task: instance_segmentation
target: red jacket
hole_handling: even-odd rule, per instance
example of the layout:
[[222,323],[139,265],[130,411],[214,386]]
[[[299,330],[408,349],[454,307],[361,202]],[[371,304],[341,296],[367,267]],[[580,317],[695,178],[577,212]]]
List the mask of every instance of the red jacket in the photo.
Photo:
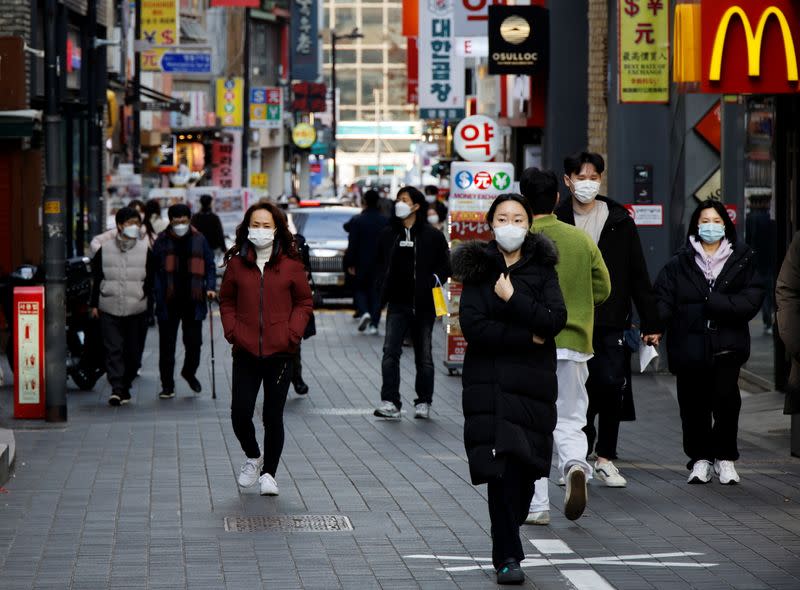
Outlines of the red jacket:
[[297,350],[313,310],[312,295],[303,263],[280,254],[265,266],[263,275],[255,263],[255,254],[252,248],[245,248],[244,252],[231,258],[227,265],[220,290],[220,307],[225,338],[233,345],[234,350],[243,350],[256,357],[265,357],[277,354],[294,354]]

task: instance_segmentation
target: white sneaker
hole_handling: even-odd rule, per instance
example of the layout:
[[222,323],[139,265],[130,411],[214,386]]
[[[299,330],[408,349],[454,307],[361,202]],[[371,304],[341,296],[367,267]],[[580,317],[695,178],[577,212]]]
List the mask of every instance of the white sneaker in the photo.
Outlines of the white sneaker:
[[726,485],[732,485],[740,483],[740,478],[735,468],[735,462],[728,460],[717,460],[714,464],[714,471],[718,476],[721,484]]
[[380,334],[378,329],[377,326],[370,325],[367,329],[366,331],[367,335],[371,335],[371,336]]
[[586,474],[579,465],[572,465],[567,474],[566,479],[567,485],[564,506],[564,511],[565,517],[569,520],[577,520],[583,513],[585,509],[587,501],[587,479]]
[[430,404],[426,403],[420,403],[415,405],[415,419],[429,419],[430,415]]
[[400,410],[393,402],[384,400],[380,405],[374,412],[374,416],[382,418],[395,419],[400,419]]
[[267,473],[261,475],[258,480],[260,485],[260,495],[265,496],[279,496],[279,489],[277,484],[273,476]]
[[365,313],[359,318],[358,329],[359,332],[364,332],[371,320],[371,317],[369,313]]
[[240,472],[238,478],[239,485],[243,487],[252,487],[258,480],[261,467],[263,463],[263,456],[255,459],[247,458],[240,467]]
[[710,482],[712,478],[711,463],[706,460],[699,460],[694,463],[692,471],[688,478],[687,482],[690,484],[705,484]]
[[545,526],[550,524],[550,515],[549,510],[543,510],[545,511],[529,512],[524,524],[532,525],[536,525]]
[[611,461],[608,461],[601,463],[598,460],[594,465],[595,478],[604,483],[607,487],[616,488],[627,487],[627,482],[616,467]]

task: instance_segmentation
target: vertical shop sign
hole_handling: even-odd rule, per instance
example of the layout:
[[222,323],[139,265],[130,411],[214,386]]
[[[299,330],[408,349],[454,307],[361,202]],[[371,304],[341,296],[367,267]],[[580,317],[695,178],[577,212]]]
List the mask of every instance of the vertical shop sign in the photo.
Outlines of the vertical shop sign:
[[463,118],[465,113],[464,80],[464,68],[463,57],[457,56],[453,50],[455,46],[453,10],[452,0],[420,0],[419,8],[420,20],[418,43],[419,67],[419,85],[418,89],[419,99],[420,117],[424,119],[442,119],[457,120]]
[[223,127],[243,127],[243,78],[219,78],[216,82],[216,113],[220,120]]
[[213,141],[212,146],[212,185],[223,188],[233,188],[233,153],[234,147],[232,142]]
[[619,101],[625,103],[668,103],[670,86],[669,69],[669,21],[670,17],[669,0],[619,0],[618,7],[619,51],[618,56],[618,87]]
[[319,78],[319,64],[320,60],[318,39],[319,33],[318,0],[293,0],[291,7],[291,43],[293,55],[292,70],[292,78],[296,80],[315,81]]
[[[151,45],[167,46],[179,44],[179,17],[178,0],[139,0],[141,4],[141,33],[140,40]],[[162,71],[162,57],[169,49],[160,48],[141,51],[141,71],[157,72]]]
[[407,104],[417,105],[418,100],[418,72],[419,60],[417,40],[414,36],[407,38]]

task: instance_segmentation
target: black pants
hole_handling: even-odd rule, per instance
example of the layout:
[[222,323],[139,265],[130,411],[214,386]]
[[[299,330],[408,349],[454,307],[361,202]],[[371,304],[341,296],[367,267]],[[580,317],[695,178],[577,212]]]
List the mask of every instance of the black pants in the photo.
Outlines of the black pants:
[[264,440],[264,461],[261,473],[268,473],[274,477],[278,466],[284,443],[283,412],[292,375],[292,359],[288,357],[277,357],[257,358],[245,352],[237,351],[233,356],[233,369],[231,415],[233,430],[247,458],[258,458],[261,454],[255,432],[253,416],[258,393],[263,382],[264,392],[263,410],[262,417],[265,431]]
[[165,390],[174,390],[174,376],[175,356],[178,328],[182,323],[182,333],[185,352],[182,374],[194,376],[199,366],[202,343],[202,320],[195,320],[195,307],[193,303],[181,314],[170,312],[167,320],[159,321],[159,364],[161,383]]
[[101,317],[101,324],[107,376],[113,392],[128,392],[132,382],[141,364],[144,341],[143,335],[147,330],[147,324],[146,313],[129,316],[116,316],[102,312]]
[[[595,452],[600,458],[617,459],[617,445],[622,408],[623,394],[626,386],[625,353],[622,330],[596,328],[593,339],[594,357],[588,361],[589,375],[586,385],[589,401],[587,413],[587,423],[583,430],[587,436],[589,453]],[[597,418],[597,427],[594,426]]]
[[414,403],[432,403],[434,383],[434,367],[432,357],[432,340],[433,318],[423,319],[414,314],[412,306],[390,303],[387,311],[385,340],[383,350],[381,399],[391,401],[400,409],[402,403],[399,391],[400,385],[400,359],[402,352],[403,340],[408,332],[413,342],[416,368],[415,390],[418,397]]
[[697,460],[737,460],[739,456],[737,441],[739,416],[741,405],[741,399],[738,383],[741,364],[734,358],[726,358],[730,355],[716,356],[710,367],[705,370],[677,374],[677,390],[683,433],[683,444],[685,453],[690,459],[687,465],[690,469]]
[[369,275],[365,275],[357,277],[355,283],[354,300],[356,308],[360,313],[366,312],[370,314],[370,325],[377,327],[379,325],[381,313],[381,305],[379,289],[373,276]]
[[507,560],[511,558],[521,562],[524,558],[524,553],[519,534],[519,529],[526,519],[535,488],[535,479],[527,474],[527,471],[515,462],[509,461],[502,477],[488,481],[488,500],[492,539],[493,543],[492,555],[493,564],[496,570]]

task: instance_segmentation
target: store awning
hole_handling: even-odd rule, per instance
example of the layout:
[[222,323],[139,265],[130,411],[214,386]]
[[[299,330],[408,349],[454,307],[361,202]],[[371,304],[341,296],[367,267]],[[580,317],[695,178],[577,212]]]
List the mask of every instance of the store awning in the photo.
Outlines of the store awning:
[[0,111],[0,139],[13,139],[31,137],[37,129],[39,129],[42,117],[42,111],[30,109],[24,110],[16,110]]

